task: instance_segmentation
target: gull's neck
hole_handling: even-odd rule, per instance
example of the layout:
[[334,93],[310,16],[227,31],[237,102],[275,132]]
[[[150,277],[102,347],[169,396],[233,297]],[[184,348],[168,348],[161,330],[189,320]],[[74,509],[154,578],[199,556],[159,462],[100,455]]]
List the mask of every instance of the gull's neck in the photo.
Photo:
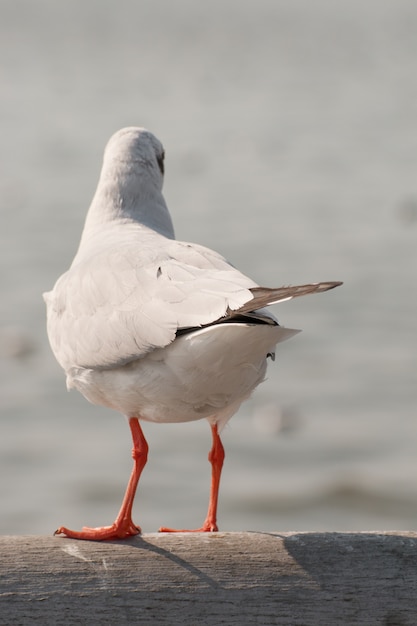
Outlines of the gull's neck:
[[152,230],[169,239],[174,239],[175,235],[171,218],[161,190],[158,186],[146,172],[126,172],[126,167],[119,175],[113,168],[110,174],[103,168],[99,183],[88,212],[80,244],[79,253],[83,247],[110,230],[129,224],[145,230]]

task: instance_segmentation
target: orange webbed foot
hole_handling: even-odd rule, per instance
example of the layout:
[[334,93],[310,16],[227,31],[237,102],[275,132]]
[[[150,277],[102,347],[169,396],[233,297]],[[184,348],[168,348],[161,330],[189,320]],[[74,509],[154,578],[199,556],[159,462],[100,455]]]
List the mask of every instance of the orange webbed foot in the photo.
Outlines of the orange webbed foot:
[[55,531],[54,535],[63,535],[68,538],[83,540],[98,541],[117,539],[124,539],[141,533],[141,528],[133,524],[131,520],[117,524],[115,523],[110,526],[98,527],[97,528],[83,527],[81,531],[74,531],[64,527],[60,527]]
[[218,532],[218,528],[216,522],[205,522],[201,528],[195,529],[174,529],[166,527],[160,527],[158,532],[164,532],[169,533],[182,532],[186,533],[188,532],[192,533],[203,532]]

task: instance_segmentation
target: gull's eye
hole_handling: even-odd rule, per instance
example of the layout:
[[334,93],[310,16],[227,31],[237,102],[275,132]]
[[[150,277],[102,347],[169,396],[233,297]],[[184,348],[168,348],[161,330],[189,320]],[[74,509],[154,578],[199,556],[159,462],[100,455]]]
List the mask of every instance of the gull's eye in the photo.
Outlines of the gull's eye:
[[162,175],[164,174],[164,162],[165,154],[163,151],[162,154],[158,156],[157,157],[157,162]]

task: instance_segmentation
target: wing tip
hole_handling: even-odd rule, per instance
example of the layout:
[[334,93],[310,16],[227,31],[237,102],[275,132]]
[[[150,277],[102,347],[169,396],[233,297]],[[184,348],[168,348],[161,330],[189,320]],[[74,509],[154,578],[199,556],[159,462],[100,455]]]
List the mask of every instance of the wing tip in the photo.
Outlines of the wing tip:
[[330,290],[342,285],[343,285],[343,281],[327,281],[323,282],[315,283],[312,284],[316,287],[315,291],[322,292]]

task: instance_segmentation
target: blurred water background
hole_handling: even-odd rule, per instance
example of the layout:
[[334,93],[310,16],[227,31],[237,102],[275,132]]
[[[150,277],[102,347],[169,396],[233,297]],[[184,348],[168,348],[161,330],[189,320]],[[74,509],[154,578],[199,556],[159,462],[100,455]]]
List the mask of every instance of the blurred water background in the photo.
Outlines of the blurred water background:
[[[49,533],[62,524],[72,527],[112,523],[120,504],[131,467],[129,430],[122,416],[89,404],[75,392],[66,393],[64,376],[49,350],[41,292],[49,290],[73,258],[100,169],[103,148],[111,133],[125,125],[145,125],[161,139],[167,151],[165,193],[179,238],[214,247],[261,284],[273,286],[323,280],[344,280],[344,286],[330,293],[281,304],[274,311],[284,325],[305,329],[301,335],[282,345],[264,383],[224,430],[226,460],[221,491],[219,523],[222,530],[331,530],[416,529],[417,521],[417,336],[417,5],[414,0],[248,0],[104,1],[2,0],[0,7],[0,247],[1,269],[0,334],[0,533]],[[140,484],[134,518],[148,532],[162,525],[196,526],[204,520],[208,497],[210,431],[207,423],[144,426],[151,453]]]

